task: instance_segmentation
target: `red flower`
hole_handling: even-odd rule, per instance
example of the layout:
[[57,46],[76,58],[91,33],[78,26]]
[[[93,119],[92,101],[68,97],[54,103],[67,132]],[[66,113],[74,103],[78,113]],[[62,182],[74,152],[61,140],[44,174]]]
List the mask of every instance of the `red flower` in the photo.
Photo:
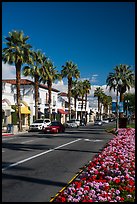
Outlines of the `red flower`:
[[119,199],[122,201],[124,201],[124,198],[122,197]]
[[89,186],[85,186],[84,189],[85,190],[89,191],[90,189],[90,187]]
[[120,183],[120,179],[116,179],[115,182],[116,184]]
[[132,185],[130,186],[134,185],[134,181],[133,180],[129,180],[129,185]]
[[66,198],[65,197],[61,197],[61,202],[65,202],[66,200]]

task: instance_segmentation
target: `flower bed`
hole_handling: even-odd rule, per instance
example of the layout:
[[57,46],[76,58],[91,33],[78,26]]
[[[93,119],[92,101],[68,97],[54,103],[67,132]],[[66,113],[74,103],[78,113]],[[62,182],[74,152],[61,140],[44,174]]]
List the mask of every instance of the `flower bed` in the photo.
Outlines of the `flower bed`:
[[108,143],[101,153],[95,156],[83,170],[64,190],[58,194],[58,196],[54,198],[52,202],[134,202],[135,198],[135,128],[124,128],[118,130],[118,134]]

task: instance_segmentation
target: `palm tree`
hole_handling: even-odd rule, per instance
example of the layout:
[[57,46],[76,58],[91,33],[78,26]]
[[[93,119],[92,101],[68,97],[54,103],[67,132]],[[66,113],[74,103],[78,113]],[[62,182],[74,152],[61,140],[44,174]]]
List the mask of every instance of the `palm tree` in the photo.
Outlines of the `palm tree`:
[[101,98],[104,93],[103,89],[99,87],[97,87],[94,92],[94,97],[98,97],[98,113],[100,117],[101,120],[101,109],[100,105],[101,101]]
[[86,112],[87,104],[87,95],[90,93],[91,85],[89,80],[84,80],[83,83],[84,88],[85,92],[85,110],[86,120],[86,124],[87,122],[87,116]]
[[[106,117],[107,114],[107,116],[110,115],[110,106],[112,103],[112,97],[110,96],[105,95],[107,94],[102,94],[101,99],[101,101],[104,107],[104,112]],[[109,114],[108,115],[108,110],[109,110]]]
[[30,54],[32,54],[32,59],[28,66],[24,66],[23,71],[24,76],[32,76],[30,77],[34,78],[35,94],[35,118],[37,121],[38,117],[38,110],[39,94],[39,80],[41,75],[42,69],[41,71],[43,60],[47,58],[42,54],[40,50],[37,51],[34,51]]
[[19,124],[19,131],[22,131],[21,113],[20,98],[20,91],[21,67],[24,63],[27,63],[30,59],[30,48],[32,47],[31,45],[26,43],[26,42],[29,38],[28,36],[24,36],[24,35],[23,31],[11,31],[13,32],[9,32],[9,37],[4,38],[7,40],[6,45],[7,47],[2,50],[2,61],[3,59],[4,63],[15,64],[16,72],[16,81],[17,99],[18,112]]
[[81,81],[74,80],[73,82],[72,80],[72,87],[71,94],[72,92],[72,97],[74,97],[74,103],[75,115],[76,120],[77,118],[76,110],[77,100],[81,93],[80,84],[79,82]]
[[[107,86],[109,86],[109,90],[114,89],[115,92],[116,88],[118,93],[119,91],[120,95],[120,102],[124,102],[124,95],[127,90],[130,90],[130,88],[135,86],[135,75],[133,71],[131,69],[130,71],[130,66],[126,65],[124,65],[120,64],[120,65],[115,67],[114,70],[116,72],[112,73],[109,73],[109,75],[106,80]],[[124,117],[123,116],[123,113],[120,113],[120,118]],[[120,84],[118,84],[118,81],[120,80],[123,82]],[[114,79],[117,83],[117,84],[114,84]]]
[[51,60],[47,59],[49,60],[45,59],[42,67],[42,71],[40,79],[40,82],[47,83],[48,89],[49,98],[48,96],[49,111],[49,117],[51,120],[51,104],[52,100],[51,97],[52,87],[52,83],[56,80],[60,80],[62,79],[61,74],[60,75],[54,66]]
[[66,77],[67,77],[68,81],[68,105],[69,119],[71,118],[71,108],[70,110],[71,97],[72,81],[73,77],[74,78],[78,79],[80,77],[80,73],[76,64],[75,64],[71,61],[67,61],[65,65],[62,66],[63,69],[61,70],[61,74],[63,78]]

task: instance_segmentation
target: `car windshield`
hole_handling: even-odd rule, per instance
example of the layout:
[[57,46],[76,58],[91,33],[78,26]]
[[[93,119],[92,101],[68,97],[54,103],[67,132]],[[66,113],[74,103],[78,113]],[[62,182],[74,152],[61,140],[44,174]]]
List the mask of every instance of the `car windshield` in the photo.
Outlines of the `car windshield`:
[[73,120],[71,120],[66,123],[74,123],[76,121]]
[[46,122],[50,122],[50,120],[46,119],[48,120],[43,120]]
[[60,125],[59,122],[52,122],[51,121],[50,126],[56,126]]
[[34,123],[43,123],[43,120],[35,120]]

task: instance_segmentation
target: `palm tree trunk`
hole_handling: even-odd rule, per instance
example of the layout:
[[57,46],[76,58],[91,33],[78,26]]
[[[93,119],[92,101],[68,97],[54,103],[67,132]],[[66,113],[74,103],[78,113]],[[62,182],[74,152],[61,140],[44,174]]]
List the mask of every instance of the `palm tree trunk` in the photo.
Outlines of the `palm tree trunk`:
[[74,103],[75,113],[75,117],[77,120],[76,108],[76,103],[77,97],[74,98]]
[[83,118],[83,112],[82,114],[83,106],[83,98],[84,98],[82,94],[82,99],[81,112],[81,121]]
[[72,83],[72,79],[68,79],[68,107],[69,117],[69,121],[71,118],[71,93]]
[[87,117],[86,111],[87,105],[87,94],[86,92],[85,99],[85,119],[86,121],[85,121],[87,125]]
[[39,88],[38,81],[39,83],[39,77],[37,76],[35,76],[35,118],[37,121],[38,117],[38,102],[39,96],[38,92]]
[[[122,93],[120,93],[120,102],[124,102],[124,94]],[[123,118],[124,117],[124,113],[122,112],[119,113],[119,118]]]
[[48,83],[48,87],[49,99],[48,101],[49,105],[49,117],[51,120],[51,95],[52,87],[52,83],[53,82],[49,81],[48,81],[47,85]]
[[16,82],[17,96],[17,101],[18,111],[19,125],[19,131],[22,131],[22,126],[21,115],[21,111],[20,96],[20,80],[21,76],[20,78],[21,63],[19,62],[15,65],[16,67]]
[[[101,115],[100,114],[100,98],[98,96],[98,115]],[[99,117],[100,117],[101,116],[99,116]]]

